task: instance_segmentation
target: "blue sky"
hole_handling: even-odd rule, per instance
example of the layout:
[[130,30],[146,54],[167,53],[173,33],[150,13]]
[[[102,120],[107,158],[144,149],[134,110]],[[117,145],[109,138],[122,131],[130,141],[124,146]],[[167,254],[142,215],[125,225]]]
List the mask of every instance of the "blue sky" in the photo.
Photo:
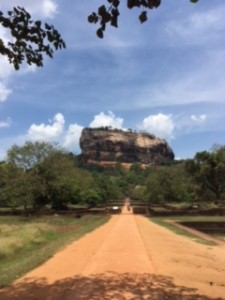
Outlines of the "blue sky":
[[[198,4],[191,4],[189,0],[164,0],[158,9],[149,12],[149,20],[141,25],[138,20],[139,9],[129,10],[121,6],[121,17],[119,23],[119,29],[107,28],[104,40],[98,39],[95,33],[97,27],[87,22],[87,16],[107,0],[90,1],[86,0],[67,1],[59,0],[41,0],[37,1],[21,0],[0,0],[0,10],[7,11],[14,5],[23,6],[32,13],[33,18],[41,19],[55,25],[62,35],[67,45],[66,50],[55,53],[54,59],[46,59],[44,68],[27,67],[25,64],[19,72],[15,72],[4,57],[0,57],[0,159],[4,159],[7,151],[13,144],[23,145],[26,140],[42,140],[59,143],[68,150],[78,154],[80,133],[83,127],[111,126],[124,129],[145,130],[167,140],[173,149],[177,158],[189,158],[194,156],[197,151],[210,150],[214,144],[224,145],[225,129],[225,22],[225,1],[219,0],[209,1],[199,0]],[[8,33],[0,27],[0,37],[5,40],[9,39]]]

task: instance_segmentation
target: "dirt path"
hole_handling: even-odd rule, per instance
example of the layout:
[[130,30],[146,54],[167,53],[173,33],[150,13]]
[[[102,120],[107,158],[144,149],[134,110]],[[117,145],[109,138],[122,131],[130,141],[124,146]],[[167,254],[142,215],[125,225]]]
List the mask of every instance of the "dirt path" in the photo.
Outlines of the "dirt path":
[[180,299],[189,300],[196,299],[200,300],[219,299],[225,299],[225,246],[219,246],[211,247],[199,244],[187,238],[175,235],[166,229],[154,224],[144,217],[131,214],[124,207],[123,214],[117,216],[113,216],[109,222],[93,232],[68,246],[44,264],[18,280],[11,286],[0,291],[0,300],[7,300],[102,300],[149,300]]

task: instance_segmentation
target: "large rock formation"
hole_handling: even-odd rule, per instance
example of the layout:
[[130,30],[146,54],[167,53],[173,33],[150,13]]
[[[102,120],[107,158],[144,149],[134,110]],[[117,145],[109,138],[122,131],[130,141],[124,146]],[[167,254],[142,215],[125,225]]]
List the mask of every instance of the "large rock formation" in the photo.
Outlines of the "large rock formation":
[[146,133],[139,133],[114,129],[114,130],[106,128],[85,128],[82,132],[80,140],[80,145],[82,152],[81,156],[82,160],[85,164],[95,164],[103,166],[112,166],[119,162],[125,167],[128,168],[135,162],[139,163],[144,167],[154,165],[158,165],[166,161],[174,159],[174,153],[165,140],[157,138],[153,135]]

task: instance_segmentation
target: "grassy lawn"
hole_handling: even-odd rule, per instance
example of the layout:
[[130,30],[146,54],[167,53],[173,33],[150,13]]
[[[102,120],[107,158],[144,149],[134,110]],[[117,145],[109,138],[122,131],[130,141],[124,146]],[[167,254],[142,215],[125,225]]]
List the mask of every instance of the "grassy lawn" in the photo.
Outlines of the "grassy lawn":
[[178,234],[185,236],[194,240],[197,242],[202,243],[208,245],[215,245],[214,243],[203,239],[193,234],[188,232],[183,229],[178,228],[172,224],[167,223],[166,219],[167,220],[172,220],[176,222],[183,222],[187,221],[192,222],[225,222],[225,216],[168,216],[166,217],[155,217],[151,218],[151,220],[159,225],[163,226],[172,231]]
[[185,209],[190,207],[191,206],[198,206],[200,208],[208,209],[221,208],[225,208],[225,203],[221,204],[220,206],[217,204],[213,202],[199,202],[201,203],[195,202],[197,203],[183,202],[178,203],[176,202],[172,202],[168,204],[170,205],[168,206],[173,207],[179,209]]
[[225,216],[169,216],[165,217],[158,217],[154,219],[168,219],[180,222],[190,221],[191,222],[225,222]]
[[67,244],[77,239],[108,221],[110,217],[108,216],[97,216],[88,215],[78,219],[73,217],[65,216],[26,217],[18,217],[14,216],[6,217],[0,217],[0,288],[10,283],[17,278],[41,264],[49,258],[61,248]]

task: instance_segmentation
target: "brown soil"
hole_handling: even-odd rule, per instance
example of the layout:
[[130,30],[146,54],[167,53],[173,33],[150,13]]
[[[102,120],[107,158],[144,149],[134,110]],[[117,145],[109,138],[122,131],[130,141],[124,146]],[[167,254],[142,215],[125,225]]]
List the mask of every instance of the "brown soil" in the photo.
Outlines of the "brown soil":
[[225,245],[211,246],[199,244],[192,240],[175,234],[151,222],[143,216],[135,216],[125,207],[122,214],[113,216],[109,222],[98,229],[66,247],[41,266],[16,281],[12,285],[1,290],[0,295],[1,300],[96,300],[160,300],[169,299],[174,300],[182,299],[189,300],[196,299],[200,300],[225,299]]

